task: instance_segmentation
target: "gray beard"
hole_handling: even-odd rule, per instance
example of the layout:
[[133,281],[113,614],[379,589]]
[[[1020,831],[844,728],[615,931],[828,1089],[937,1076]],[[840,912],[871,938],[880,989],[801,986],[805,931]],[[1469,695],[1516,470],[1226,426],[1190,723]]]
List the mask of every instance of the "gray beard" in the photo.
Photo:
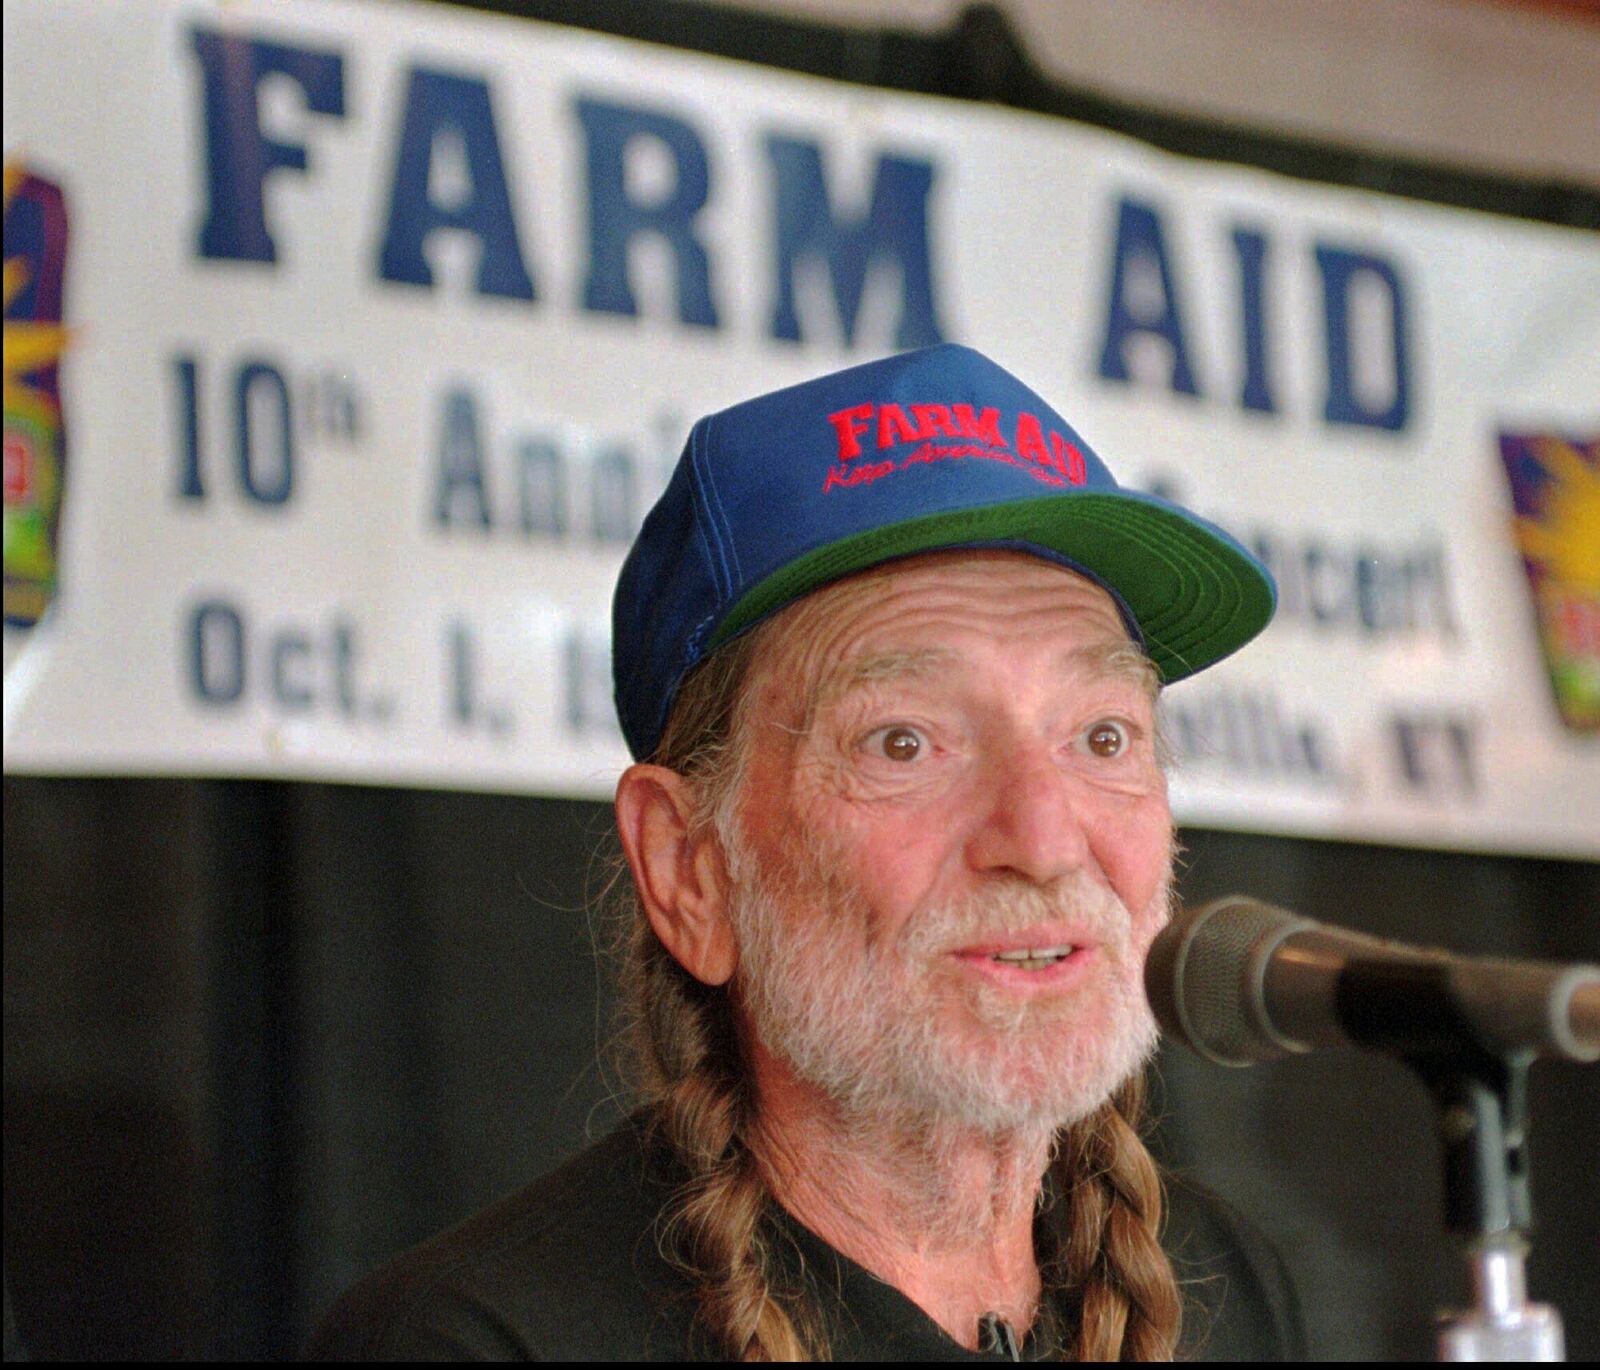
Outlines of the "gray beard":
[[[1046,888],[1018,878],[916,916],[891,940],[874,939],[861,892],[839,879],[828,853],[813,849],[793,854],[776,877],[760,870],[736,834],[723,834],[734,885],[730,911],[740,949],[733,990],[763,1045],[831,1101],[846,1132],[920,1138],[919,1146],[939,1147],[941,1138],[978,1134],[1034,1150],[1099,1107],[1154,1054],[1158,1031],[1143,992],[1137,927],[1153,932],[1169,911],[1170,877],[1137,920],[1111,891],[1082,873]],[[1051,920],[1068,920],[1092,933],[1100,960],[1086,986],[1058,996],[1031,1000],[982,983],[939,984],[933,975],[950,948]],[[1091,1008],[1101,1016],[1097,1030],[1081,1020]],[[948,1021],[953,1006],[962,1021]]]

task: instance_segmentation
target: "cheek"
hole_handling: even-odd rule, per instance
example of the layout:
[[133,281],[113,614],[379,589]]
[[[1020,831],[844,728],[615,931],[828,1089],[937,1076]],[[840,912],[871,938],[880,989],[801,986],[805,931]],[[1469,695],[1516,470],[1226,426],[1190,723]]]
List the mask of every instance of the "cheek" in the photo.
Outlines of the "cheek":
[[880,925],[878,931],[890,934],[897,932],[917,909],[924,906],[937,886],[946,855],[945,844],[924,826],[897,833],[877,833],[861,850],[861,859],[854,873],[859,887],[867,897]]
[[826,807],[826,813],[801,807],[794,830],[813,835],[813,853],[823,861],[823,877],[840,882],[861,897],[868,926],[865,935],[873,942],[892,938],[936,888],[950,850],[941,825],[907,815],[890,815],[869,806]]
[[1170,877],[1173,846],[1171,817],[1164,786],[1159,794],[1144,796],[1109,814],[1095,836],[1096,857],[1111,886],[1137,920],[1136,934],[1148,944],[1158,930],[1159,918],[1140,918]]

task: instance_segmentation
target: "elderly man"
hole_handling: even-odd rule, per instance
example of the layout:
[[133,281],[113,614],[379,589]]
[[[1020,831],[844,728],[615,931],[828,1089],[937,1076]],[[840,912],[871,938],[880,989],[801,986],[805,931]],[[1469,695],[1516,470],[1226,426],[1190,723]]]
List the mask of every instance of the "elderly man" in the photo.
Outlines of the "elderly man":
[[349,1357],[859,1359],[1166,1359],[1199,1347],[1208,1358],[1285,1358],[1299,1349],[1294,1302],[1273,1258],[1238,1220],[1186,1187],[1164,1185],[1138,1135],[1141,1071],[1157,1035],[1140,985],[1144,953],[1168,915],[1174,846],[1155,713],[1157,690],[1243,645],[1272,615],[1273,586],[1256,560],[1219,530],[1168,503],[1120,489],[1089,447],[1043,399],[978,352],[946,345],[833,374],[702,419],[624,567],[616,595],[614,637],[618,715],[635,758],[617,786],[616,817],[636,896],[623,975],[645,1104],[624,1127],[561,1170],[405,1257],[345,1298],[313,1342],[312,1355]]

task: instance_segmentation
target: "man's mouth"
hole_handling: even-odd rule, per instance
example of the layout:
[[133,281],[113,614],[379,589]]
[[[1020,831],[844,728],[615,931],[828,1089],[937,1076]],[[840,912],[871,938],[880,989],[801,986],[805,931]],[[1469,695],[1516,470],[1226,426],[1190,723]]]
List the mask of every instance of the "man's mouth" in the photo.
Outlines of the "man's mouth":
[[1077,948],[1069,943],[1047,947],[1030,948],[993,953],[988,959],[996,963],[1032,971],[1045,969],[1072,955]]
[[1022,992],[1056,991],[1079,983],[1095,959],[1098,947],[1090,940],[1068,940],[1072,935],[1064,930],[1040,930],[1031,935],[1024,933],[966,947],[955,953],[956,959],[986,982]]

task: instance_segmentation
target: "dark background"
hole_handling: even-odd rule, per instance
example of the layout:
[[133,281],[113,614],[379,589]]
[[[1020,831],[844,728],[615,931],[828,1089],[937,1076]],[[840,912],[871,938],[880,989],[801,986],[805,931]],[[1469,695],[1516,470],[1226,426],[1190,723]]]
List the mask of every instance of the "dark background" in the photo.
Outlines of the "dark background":
[[[35,1355],[54,1358],[287,1357],[336,1293],[379,1261],[532,1177],[604,1130],[623,1106],[604,1060],[610,992],[592,945],[603,936],[595,905],[613,858],[605,806],[530,798],[270,782],[5,778],[5,1263],[19,1330]],[[1317,1358],[1427,1358],[1434,1308],[1467,1297],[1461,1256],[1443,1235],[1437,1152],[1427,1098],[1401,1067],[1375,1056],[1327,1054],[1247,1071],[1224,1071],[1170,1050],[1160,1060],[1160,1154],[1226,1193],[1276,1239],[1299,1283]],[[996,101],[1119,129],[1171,150],[1545,221],[1600,228],[1600,191],[1421,166],[1143,111],[1053,85],[1035,72],[996,13],[979,7],[943,37],[851,31],[677,3],[550,1],[484,5],[871,84]],[[1471,951],[1557,958],[1600,958],[1600,865],[1446,854],[1191,830],[1182,892],[1192,901],[1237,889],[1364,930]],[[1600,1357],[1600,1070],[1544,1063],[1533,1074],[1534,1296],[1561,1309],[1572,1360]]]
[[[605,1129],[620,1109],[604,1059],[610,993],[592,950],[605,925],[590,914],[612,855],[606,806],[523,798],[264,782],[5,779],[5,1250],[20,1329],[35,1353],[55,1357],[287,1356],[334,1295],[371,1266],[530,1178]],[[1364,1054],[1325,1054],[1250,1070],[1224,1071],[1173,1049],[1163,1054],[1159,1152],[1229,1196],[1277,1241],[1298,1281],[1318,1358],[1428,1357],[1434,1308],[1466,1298],[1463,1262],[1442,1231],[1441,1190],[1429,1103],[1401,1066]],[[1478,952],[1568,958],[1600,951],[1600,867],[1190,831],[1182,888],[1194,900],[1242,888],[1326,920]],[[1600,1230],[1600,1069],[1543,1063],[1533,1073],[1534,1296],[1561,1309],[1573,1360],[1600,1355],[1595,1233]]]

